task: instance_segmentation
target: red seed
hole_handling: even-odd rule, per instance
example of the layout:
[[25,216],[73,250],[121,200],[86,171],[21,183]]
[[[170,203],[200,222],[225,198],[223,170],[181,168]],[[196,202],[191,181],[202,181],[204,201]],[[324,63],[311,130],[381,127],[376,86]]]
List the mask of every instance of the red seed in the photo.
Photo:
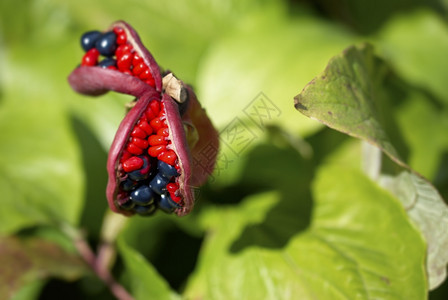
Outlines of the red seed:
[[126,150],[135,155],[141,155],[143,153],[143,149],[138,147],[138,146],[132,143],[129,143],[126,149]]
[[113,66],[108,66],[107,69],[116,70],[118,70],[117,67],[116,67],[112,65]]
[[116,41],[118,45],[121,45],[126,43],[127,41],[127,37],[125,33],[120,33],[122,34],[117,34],[117,38]]
[[153,77],[152,76],[152,75],[149,69],[149,68],[143,71],[143,72],[139,74],[139,78],[143,80],[147,80]]
[[148,141],[149,145],[153,146],[162,145],[166,145],[167,143],[167,142],[164,136],[155,135],[151,135],[150,137],[149,135]]
[[160,101],[154,100],[152,100],[149,105],[149,106],[154,113],[155,115],[159,114],[160,110]]
[[131,157],[132,157],[132,154],[129,152],[125,150],[122,153],[121,157],[120,162],[124,162],[125,161]]
[[144,62],[143,58],[141,57],[136,53],[135,53],[133,57],[133,65],[135,66],[141,63],[142,62]]
[[116,27],[113,28],[114,33],[117,35],[124,33],[124,29],[121,27],[116,26]]
[[161,153],[156,157],[160,160],[170,165],[174,165],[177,159],[177,156],[173,150],[168,150],[166,151]]
[[170,193],[175,193],[178,189],[178,185],[177,187],[176,183],[168,183],[166,186],[167,191]]
[[143,130],[149,135],[153,133],[153,129],[152,128],[148,123],[146,120],[140,120],[138,123],[138,127]]
[[145,84],[146,83],[151,86],[154,87],[155,87],[155,80],[153,78],[149,78],[151,79],[145,80]]
[[137,76],[147,69],[149,68],[146,66],[144,62],[142,62],[138,64],[133,64],[134,68],[133,66],[133,74]]
[[175,202],[179,204],[182,200],[182,197],[177,196],[173,193],[170,193],[171,199]]
[[166,112],[165,114],[164,105],[161,101],[160,106],[159,117],[161,117],[165,116]]
[[147,133],[142,129],[136,126],[132,132],[131,131],[131,136],[134,137],[140,138],[143,139],[147,137]]
[[132,54],[130,53],[125,53],[119,58],[117,58],[117,66],[120,71],[130,70],[130,68],[132,61]]
[[123,44],[119,46],[118,47],[115,53],[117,58],[118,59],[126,53],[131,53],[132,47],[130,44]]
[[148,154],[152,157],[158,157],[158,155],[162,153],[166,150],[166,146],[164,145],[159,145],[157,146],[152,146],[148,148]]
[[143,165],[144,163],[142,159],[138,157],[134,156],[131,157],[124,162],[123,163],[123,167],[124,171],[129,172],[140,169]]
[[162,136],[168,137],[169,136],[169,132],[168,128],[162,128],[157,131],[157,135]]
[[85,53],[82,59],[82,61],[81,65],[84,66],[94,66],[97,64],[98,58],[100,54],[98,50],[96,48],[92,48]]
[[145,112],[145,115],[148,120],[151,120],[153,119],[158,115],[154,114],[154,113],[150,107],[149,106]]
[[158,117],[155,118],[150,121],[150,123],[151,127],[155,130],[153,131],[158,131],[160,129],[164,127],[166,127],[163,121]]
[[148,142],[144,139],[142,139],[134,137],[132,139],[132,144],[133,144],[142,149],[144,149],[148,148]]
[[117,37],[116,42],[120,45],[125,44],[127,40],[127,37],[125,32],[123,28],[116,26],[118,27],[114,27],[113,30]]

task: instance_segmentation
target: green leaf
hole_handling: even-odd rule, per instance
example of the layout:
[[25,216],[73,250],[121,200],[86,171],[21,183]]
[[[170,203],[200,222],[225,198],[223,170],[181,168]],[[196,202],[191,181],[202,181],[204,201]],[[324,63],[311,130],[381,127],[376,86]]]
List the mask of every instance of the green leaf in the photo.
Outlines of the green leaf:
[[173,292],[165,281],[157,272],[150,263],[148,263],[142,255],[127,245],[124,239],[120,238],[118,241],[119,251],[123,258],[126,270],[126,271],[130,277],[131,286],[132,290],[132,294],[137,300],[142,299],[179,299],[178,295]]
[[45,283],[44,281],[33,281],[21,287],[21,289],[15,293],[11,300],[26,300],[39,299],[39,295]]
[[[4,102],[0,111],[0,189],[2,193],[0,217],[0,233],[10,233],[23,227],[33,225],[37,223],[51,223],[57,221],[67,221],[73,224],[77,223],[82,205],[83,182],[78,150],[67,123],[66,117],[62,108],[44,93],[36,93],[31,89],[26,93],[24,89],[12,91],[6,89],[3,98]],[[12,78],[17,74],[11,73]]]
[[378,39],[380,47],[384,56],[399,73],[404,78],[416,85],[426,88],[446,104],[448,103],[448,89],[445,78],[448,76],[448,62],[445,58],[448,50],[448,28],[446,22],[434,12],[423,10],[418,10],[413,13],[398,15],[385,25],[378,35]]
[[363,139],[382,149],[390,158],[400,165],[405,165],[398,155],[382,125],[375,104],[382,100],[382,86],[387,74],[387,66],[374,56],[372,46],[366,44],[359,47],[349,47],[341,54],[331,59],[325,71],[311,81],[295,99],[295,108],[308,117],[317,120],[332,128],[355,137]]
[[[366,141],[382,150],[390,159],[406,170],[414,172],[398,155],[385,129],[390,129],[391,125],[387,121],[391,114],[390,109],[394,95],[387,80],[388,66],[373,54],[373,48],[367,44],[360,47],[351,47],[330,61],[325,71],[308,84],[305,88],[295,99],[296,108],[304,114],[320,121],[330,127],[342,132]],[[397,190],[390,189],[392,193],[403,202],[404,208],[410,202],[416,201],[419,205],[414,206],[413,211],[408,211],[409,216],[424,236],[428,245],[428,252],[427,269],[429,276],[429,288],[434,288],[444,280],[445,274],[439,271],[448,263],[448,257],[440,254],[446,252],[446,241],[448,241],[448,233],[442,228],[448,221],[448,208],[434,187],[426,180],[414,173],[411,177],[419,183],[408,181]],[[372,167],[378,162],[377,170],[381,170],[380,155],[368,155],[367,159]],[[379,180],[378,174],[368,172],[374,180]],[[407,100],[406,95],[402,95],[403,100]],[[400,177],[396,177],[397,182],[401,182]],[[398,139],[393,139],[394,143],[398,143]]]
[[22,286],[28,286],[28,290],[21,293],[33,293],[33,289],[39,289],[39,286],[34,285],[30,288],[29,284],[37,280],[41,280],[51,276],[55,276],[63,278],[67,280],[73,280],[87,272],[84,262],[76,255],[65,251],[55,244],[45,240],[36,238],[1,237],[0,240],[0,263],[2,267],[2,272],[0,272],[0,299],[8,299],[14,295]]
[[[312,188],[313,206],[310,228],[298,228],[294,220],[306,218],[307,212],[292,209],[276,213],[276,207],[286,201],[293,205],[303,201],[304,194],[299,190],[295,197],[285,199],[277,192],[270,192],[247,197],[239,206],[232,208],[214,208],[203,214],[203,224],[209,229],[197,270],[187,286],[185,297],[195,299],[287,299],[292,297],[302,299],[424,299],[426,292],[424,263],[425,255],[424,242],[409,222],[403,209],[397,201],[358,171],[342,167],[325,166],[319,171]],[[280,243],[279,233],[290,232],[290,239]]]
[[[25,22],[23,26],[26,30],[20,29],[20,34],[4,34],[5,43],[0,43],[0,58],[1,62],[0,77],[1,81],[0,132],[0,188],[2,192],[2,209],[0,213],[0,233],[10,233],[23,227],[39,224],[55,222],[68,222],[74,225],[78,222],[83,203],[84,181],[79,150],[71,129],[65,101],[70,91],[66,82],[66,78],[69,68],[66,62],[67,51],[65,38],[62,34],[67,28],[64,11],[57,7],[46,10],[32,1],[26,1],[15,9],[22,11],[17,15]],[[32,11],[33,17],[23,18]],[[53,49],[58,49],[56,56]],[[1,14],[9,14],[3,10]],[[35,20],[39,25],[33,24]]]
[[422,178],[410,172],[403,172],[396,177],[388,176],[381,176],[379,180],[380,184],[395,195],[402,203],[413,222],[416,223],[421,230],[428,245],[427,254],[427,264],[430,288],[433,289],[440,285],[446,278],[446,266],[448,262],[448,236],[445,231],[448,226],[448,212],[445,204],[439,193]]

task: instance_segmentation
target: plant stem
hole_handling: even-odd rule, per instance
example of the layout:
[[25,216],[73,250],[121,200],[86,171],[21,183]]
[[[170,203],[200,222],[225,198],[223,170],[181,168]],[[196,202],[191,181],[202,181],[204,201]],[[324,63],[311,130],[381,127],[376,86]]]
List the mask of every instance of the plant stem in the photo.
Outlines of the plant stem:
[[[74,244],[80,255],[87,264],[93,271],[105,284],[116,298],[120,300],[132,300],[134,299],[120,283],[116,281],[110,272],[108,268],[109,264],[105,264],[105,262],[110,262],[110,260],[105,260],[104,255],[100,256],[99,254],[97,257],[88,244],[82,233],[74,228],[68,226],[64,226],[63,231],[73,240]],[[106,242],[110,245],[106,246],[110,249],[113,248],[110,242]],[[104,244],[100,245],[100,249],[104,249]]]
[[128,218],[118,214],[107,211],[103,220],[100,236],[101,242],[98,248],[98,255],[97,259],[99,264],[105,268],[109,268],[112,264],[115,259],[116,253],[114,245],[118,235],[121,231],[128,220]]
[[362,145],[362,169],[366,175],[370,177],[374,181],[378,180],[381,172],[382,160],[382,151],[377,147],[363,140]]

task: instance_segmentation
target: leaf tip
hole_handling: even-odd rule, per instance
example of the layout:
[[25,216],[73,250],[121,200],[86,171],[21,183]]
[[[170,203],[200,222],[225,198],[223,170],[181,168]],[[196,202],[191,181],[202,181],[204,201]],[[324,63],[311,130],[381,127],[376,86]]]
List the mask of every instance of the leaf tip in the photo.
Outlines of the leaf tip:
[[294,97],[294,106],[296,110],[301,111],[305,111],[309,109],[301,102],[301,94],[300,94]]

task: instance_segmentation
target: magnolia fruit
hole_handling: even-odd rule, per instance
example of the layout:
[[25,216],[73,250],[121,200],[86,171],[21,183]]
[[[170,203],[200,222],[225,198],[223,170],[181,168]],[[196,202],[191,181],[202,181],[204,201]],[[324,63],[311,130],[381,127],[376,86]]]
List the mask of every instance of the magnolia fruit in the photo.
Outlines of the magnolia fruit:
[[81,36],[81,46],[85,52],[81,64],[69,76],[68,80],[72,88],[79,93],[95,96],[101,95],[110,90],[131,95],[137,98],[129,104],[129,110],[120,124],[109,152],[107,167],[109,177],[106,194],[110,208],[114,211],[126,215],[151,215],[158,209],[181,216],[190,213],[195,201],[193,189],[203,184],[211,173],[215,163],[219,145],[218,134],[204,110],[200,105],[192,89],[169,72],[163,72],[150,53],[143,45],[135,30],[127,23],[121,21],[114,23],[106,32],[90,31]]

